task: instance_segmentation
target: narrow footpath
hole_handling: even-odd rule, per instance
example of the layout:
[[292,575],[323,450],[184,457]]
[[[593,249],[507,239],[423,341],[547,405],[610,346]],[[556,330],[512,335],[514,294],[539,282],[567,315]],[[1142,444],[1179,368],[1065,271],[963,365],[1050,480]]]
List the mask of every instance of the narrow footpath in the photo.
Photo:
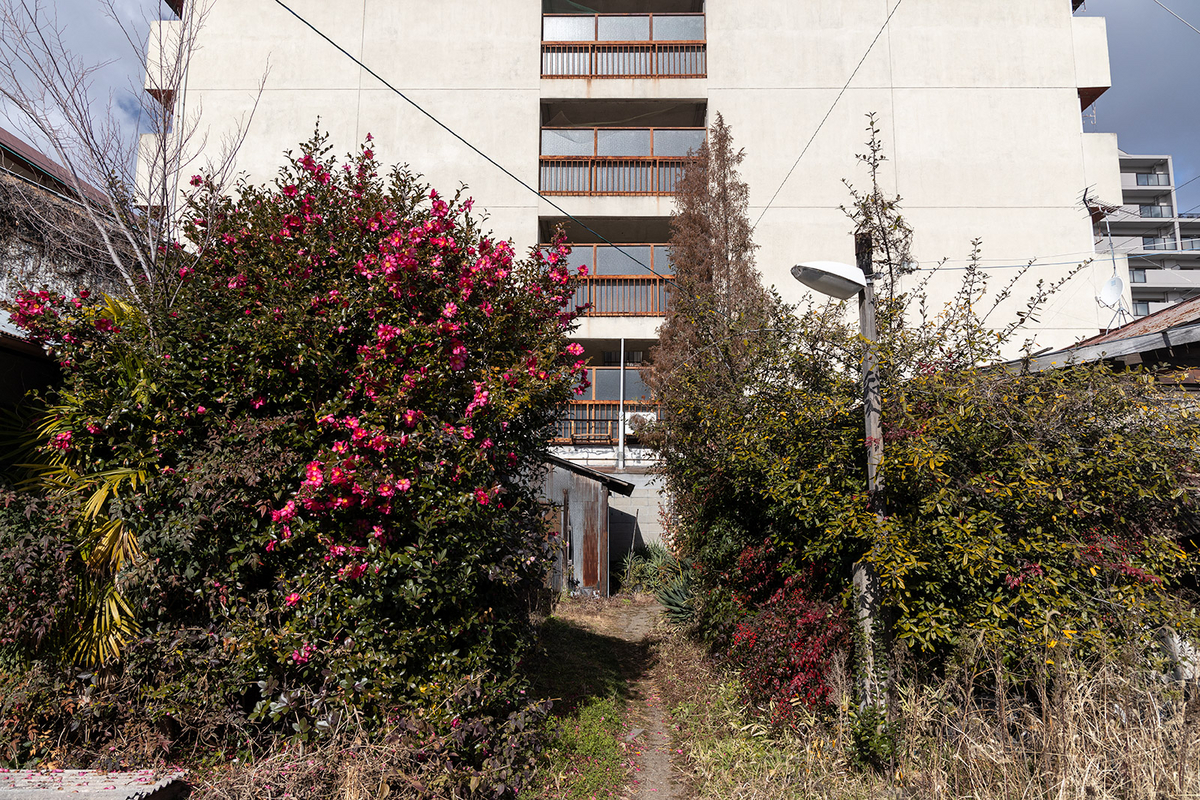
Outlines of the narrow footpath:
[[[676,774],[674,757],[676,753],[667,723],[668,713],[650,670],[640,669],[630,687],[630,729],[627,740],[635,757],[636,769],[629,797],[638,800],[683,800],[688,794]],[[653,652],[652,635],[663,609],[657,602],[636,601],[631,605],[614,609],[614,635],[637,646],[639,652]]]

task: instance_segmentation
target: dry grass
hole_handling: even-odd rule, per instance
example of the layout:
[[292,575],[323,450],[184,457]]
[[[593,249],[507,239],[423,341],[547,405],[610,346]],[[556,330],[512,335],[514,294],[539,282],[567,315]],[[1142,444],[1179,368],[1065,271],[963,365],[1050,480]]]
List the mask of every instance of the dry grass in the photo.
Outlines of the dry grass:
[[413,798],[436,800],[455,797],[446,785],[448,770],[442,760],[417,758],[418,749],[394,739],[368,744],[352,741],[332,741],[316,746],[287,748],[251,763],[226,765],[199,776],[193,774],[195,799],[200,800],[406,800]]
[[[1062,666],[1040,686],[1023,685],[1019,693],[1003,670],[973,656],[963,660],[970,667],[933,685],[897,687],[890,712],[896,749],[885,770],[861,769],[845,668],[834,668],[837,708],[823,719],[806,718],[790,731],[772,731],[757,721],[762,715],[745,707],[737,680],[713,667],[695,645],[675,636],[663,641],[657,675],[672,708],[697,798],[967,798],[984,800],[1121,798],[1131,800],[1200,799],[1200,692],[1192,688],[1190,702],[1180,684],[1166,681],[1152,670],[1111,665],[1089,673],[1074,665]],[[997,683],[1010,688],[998,698],[977,688]]]

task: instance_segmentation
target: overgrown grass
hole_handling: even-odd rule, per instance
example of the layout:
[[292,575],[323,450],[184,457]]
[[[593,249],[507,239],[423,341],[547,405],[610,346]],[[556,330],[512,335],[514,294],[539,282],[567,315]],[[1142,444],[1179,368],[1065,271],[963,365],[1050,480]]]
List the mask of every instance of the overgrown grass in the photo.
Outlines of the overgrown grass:
[[[1002,670],[978,654],[967,654],[961,671],[926,685],[901,685],[894,691],[889,732],[892,754],[877,770],[863,766],[862,737],[857,737],[846,670],[834,668],[836,706],[823,718],[802,715],[791,729],[771,729],[761,723],[763,709],[747,708],[737,679],[713,666],[695,644],[675,635],[663,641],[656,676],[673,715],[698,798],[824,798],[831,800],[884,797],[922,798],[945,797],[1003,800],[1022,798],[1118,798],[1136,800],[1200,797],[1200,697],[1143,665],[1114,660],[1088,671],[1075,664],[1058,665],[1042,687],[1022,685],[1019,691]],[[997,695],[978,690],[998,683],[1010,689]]]
[[636,645],[604,632],[615,601],[570,600],[560,605],[558,611],[543,623],[541,639],[542,654],[531,677],[535,696],[554,700],[552,716],[546,727],[548,739],[538,779],[530,795],[541,798],[594,798],[615,797],[628,782],[632,770],[623,737],[627,730],[627,705],[630,683],[645,658]]

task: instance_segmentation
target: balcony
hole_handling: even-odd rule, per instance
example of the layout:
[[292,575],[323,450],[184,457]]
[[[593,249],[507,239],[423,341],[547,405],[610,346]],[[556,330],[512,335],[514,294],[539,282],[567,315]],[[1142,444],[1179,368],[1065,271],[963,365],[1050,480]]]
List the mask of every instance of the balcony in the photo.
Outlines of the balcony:
[[1169,205],[1153,204],[1147,205],[1143,204],[1138,206],[1140,218],[1163,218],[1170,219],[1173,215],[1173,208]]
[[1178,249],[1178,245],[1173,237],[1152,237],[1146,236],[1142,238],[1142,249],[1148,251],[1173,251]]
[[1156,186],[1170,186],[1170,176],[1162,173],[1136,173],[1136,185],[1149,187]]
[[542,51],[542,78],[698,78],[706,76],[705,18],[703,14],[547,14],[543,16]]
[[688,160],[688,154],[698,149],[705,141],[705,128],[546,128],[542,128],[539,190],[548,195],[672,195]]
[[[590,385],[580,399],[570,403],[563,418],[558,421],[555,439],[559,443],[570,442],[576,444],[614,444],[619,438],[620,394],[620,367],[594,367],[586,370]],[[627,366],[625,370],[625,402],[624,407],[627,423],[634,416],[657,416],[658,404],[650,401],[650,391],[642,380],[639,369]]]
[[665,316],[667,307],[669,289],[673,272],[666,245],[624,244],[617,247],[602,245],[573,245],[570,261],[572,268],[588,267],[588,276],[582,279],[574,299],[576,307],[589,304],[584,316]]

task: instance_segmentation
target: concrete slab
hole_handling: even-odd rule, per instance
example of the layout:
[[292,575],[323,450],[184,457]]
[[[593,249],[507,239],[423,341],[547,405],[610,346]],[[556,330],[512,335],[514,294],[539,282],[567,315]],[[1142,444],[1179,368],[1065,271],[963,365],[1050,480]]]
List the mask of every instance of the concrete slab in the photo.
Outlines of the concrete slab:
[[168,772],[145,770],[121,772],[106,772],[91,770],[14,770],[0,769],[0,800],[65,800],[68,796],[74,800],[167,800],[185,797],[189,788],[183,780],[186,773],[182,771]]

